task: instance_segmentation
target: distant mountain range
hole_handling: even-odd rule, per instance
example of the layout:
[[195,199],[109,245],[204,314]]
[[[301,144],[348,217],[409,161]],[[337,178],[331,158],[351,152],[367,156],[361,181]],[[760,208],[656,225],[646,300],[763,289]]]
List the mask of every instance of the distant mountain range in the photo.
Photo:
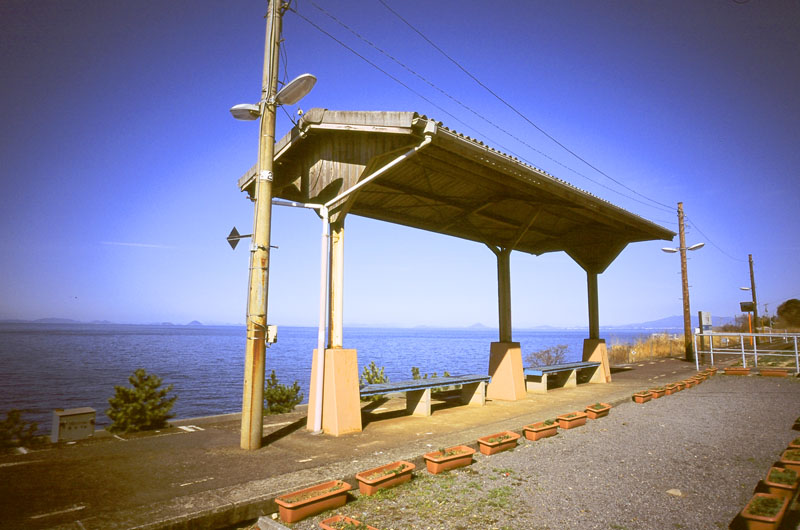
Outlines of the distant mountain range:
[[[677,315],[651,321],[621,325],[605,325],[600,327],[604,329],[636,329],[660,331],[671,330],[683,330],[683,316]],[[96,320],[88,322],[62,318],[44,318],[33,320],[9,319],[0,319],[0,323],[24,323],[47,324],[117,324],[107,320]],[[588,324],[584,326],[567,326],[563,327],[544,325],[529,327],[520,327],[516,329],[542,330],[583,329],[587,328]],[[186,324],[176,324],[169,322],[147,323],[143,325],[179,326],[194,327],[205,326],[201,322],[194,320]],[[497,326],[487,326],[481,323],[477,323],[464,327],[445,327],[454,329],[483,330],[497,329]],[[716,327],[732,323],[736,320],[732,317],[712,317],[712,325]],[[371,328],[382,327],[401,327],[403,326],[371,325],[349,325],[346,327],[367,327]],[[442,326],[421,325],[423,326],[414,326],[418,329],[442,328]],[[697,316],[692,316],[692,328],[699,327]]]

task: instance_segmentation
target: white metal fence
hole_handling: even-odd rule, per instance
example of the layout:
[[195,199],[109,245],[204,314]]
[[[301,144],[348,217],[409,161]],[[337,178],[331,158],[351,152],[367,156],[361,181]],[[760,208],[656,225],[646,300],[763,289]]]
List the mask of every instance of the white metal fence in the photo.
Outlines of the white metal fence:
[[794,358],[795,370],[800,374],[800,355],[798,351],[798,340],[800,334],[794,333],[739,333],[708,332],[694,334],[694,348],[697,353],[695,357],[698,370],[700,355],[708,355],[713,366],[715,357],[736,355],[741,357],[742,365],[746,367],[749,358],[754,366],[758,366],[759,356]]

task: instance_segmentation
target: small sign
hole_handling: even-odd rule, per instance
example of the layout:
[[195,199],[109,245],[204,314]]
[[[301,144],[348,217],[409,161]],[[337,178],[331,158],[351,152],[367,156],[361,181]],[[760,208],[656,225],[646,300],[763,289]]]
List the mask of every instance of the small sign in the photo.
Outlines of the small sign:
[[752,301],[747,301],[749,302],[740,302],[740,308],[742,312],[753,312],[754,310],[754,305]]
[[711,313],[707,311],[699,311],[699,316],[700,328],[703,333],[712,331],[712,320]]

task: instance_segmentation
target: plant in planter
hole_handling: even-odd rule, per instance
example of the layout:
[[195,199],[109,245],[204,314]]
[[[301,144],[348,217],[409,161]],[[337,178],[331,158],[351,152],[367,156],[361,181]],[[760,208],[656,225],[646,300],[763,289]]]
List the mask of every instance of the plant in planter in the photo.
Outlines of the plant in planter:
[[650,394],[653,399],[657,399],[664,396],[666,391],[665,387],[656,387],[649,390]]
[[800,438],[795,438],[794,440],[790,442],[788,448],[793,449],[800,449]]
[[783,497],[791,497],[797,489],[798,485],[798,472],[791,469],[772,467],[763,483],[767,486],[769,494],[777,495]]
[[727,375],[749,375],[750,371],[750,367],[736,366],[729,366],[724,369],[724,373]]
[[686,379],[682,381],[684,384],[686,389],[693,388],[691,387],[696,386],[697,382],[695,380],[691,379]]
[[365,523],[363,523],[355,519],[341,515],[336,515],[320,522],[319,525],[322,530],[378,530],[378,529]]
[[359,490],[362,494],[371,495],[382,489],[390,488],[410,481],[412,477],[412,473],[415,468],[413,463],[405,461],[397,461],[392,463],[355,474],[355,478],[359,481]]
[[525,426],[523,431],[525,435],[526,439],[533,441],[539,440],[543,438],[554,436],[557,434],[558,424],[555,419],[549,419],[544,421],[538,422]]
[[680,391],[684,390],[686,387],[685,383],[683,381],[679,381],[674,384],[678,387],[677,390]]
[[671,395],[678,392],[679,388],[678,384],[674,383],[672,383],[665,386],[665,394],[667,395]]
[[652,396],[650,391],[639,391],[641,392],[634,393],[632,397],[635,403],[644,403],[651,400]]
[[782,519],[787,507],[789,499],[765,493],[756,493],[740,514],[747,524],[747,528],[764,530],[777,529]]
[[604,403],[599,402],[594,404],[590,405],[585,408],[585,412],[590,419],[597,419],[608,415],[611,408],[611,405]]
[[492,455],[504,451],[512,449],[517,446],[517,441],[520,437],[519,434],[509,431],[506,431],[484,437],[478,439],[479,447],[481,453],[487,455]]
[[430,473],[437,474],[447,470],[470,465],[472,462],[472,457],[476,450],[469,447],[462,445],[446,448],[441,448],[437,451],[422,455],[426,462],[427,469]]
[[279,496],[274,500],[279,507],[280,518],[285,522],[292,523],[326,510],[342,506],[347,502],[347,492],[351,489],[351,485],[341,480],[334,480]]
[[786,468],[796,471],[800,472],[800,449],[788,449],[783,452],[781,456],[780,463]]
[[581,426],[585,424],[587,419],[587,414],[584,412],[577,411],[557,416],[560,428],[565,429],[569,429]]

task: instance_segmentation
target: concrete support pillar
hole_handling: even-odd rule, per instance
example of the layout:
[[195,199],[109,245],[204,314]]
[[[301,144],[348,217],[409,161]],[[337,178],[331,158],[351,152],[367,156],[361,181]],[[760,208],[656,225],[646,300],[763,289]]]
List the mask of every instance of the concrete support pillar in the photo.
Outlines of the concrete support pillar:
[[607,383],[611,382],[611,376],[605,339],[594,339],[590,338],[584,340],[582,361],[600,362],[600,365],[590,379],[590,383]]
[[510,247],[496,252],[497,260],[499,324],[499,342],[512,343],[511,293],[510,264]]
[[341,348],[343,344],[343,288],[344,272],[343,268],[344,254],[344,218],[331,224],[331,233],[330,242],[331,246],[330,261],[329,304],[330,302],[328,348]]
[[[359,389],[357,357],[356,350],[350,349],[335,348],[325,350],[323,393],[322,428],[324,433],[336,436],[362,430]],[[316,372],[318,352],[315,348],[312,363],[311,386],[309,394],[309,403],[313,403],[318,391],[316,383]],[[315,415],[314,407],[309,407],[307,425],[314,425]]]
[[591,272],[587,272],[588,296],[589,337],[589,339],[599,339],[599,307],[598,284],[598,274]]
[[487,388],[486,398],[492,399],[513,401],[525,398],[526,392],[520,344],[516,342],[492,342],[491,346],[489,364],[489,374],[492,378]]

